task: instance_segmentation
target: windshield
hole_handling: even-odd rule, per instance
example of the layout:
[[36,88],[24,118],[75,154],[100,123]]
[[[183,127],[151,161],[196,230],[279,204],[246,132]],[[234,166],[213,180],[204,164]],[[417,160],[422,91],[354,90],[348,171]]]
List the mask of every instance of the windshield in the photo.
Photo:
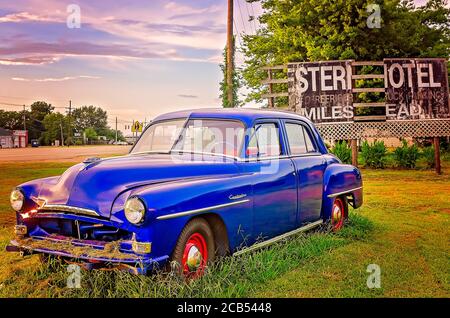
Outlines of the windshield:
[[145,130],[143,134],[130,153],[150,152],[159,153],[169,153],[181,132],[186,119],[178,119],[176,120],[171,120],[152,124],[149,128]]
[[183,128],[186,119],[179,119],[155,123],[148,128],[133,149],[131,153],[146,152],[159,152],[168,153],[172,152],[183,153],[196,153],[221,155],[237,157],[242,143],[245,129],[242,122],[236,121],[217,119],[192,119],[187,122],[185,128]]

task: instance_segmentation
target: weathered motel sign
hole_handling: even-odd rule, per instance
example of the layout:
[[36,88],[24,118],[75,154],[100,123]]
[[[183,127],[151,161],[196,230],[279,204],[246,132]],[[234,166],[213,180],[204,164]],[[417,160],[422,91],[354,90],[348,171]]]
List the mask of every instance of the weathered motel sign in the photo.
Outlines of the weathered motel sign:
[[288,64],[288,75],[291,79],[291,83],[289,90],[290,99],[294,98],[297,104],[296,107],[300,114],[309,118],[314,122],[352,121],[354,112],[352,103],[353,99],[352,88],[351,61],[332,61],[328,62]]
[[447,69],[443,60],[435,59],[384,59],[385,66],[386,114],[387,120],[402,120],[439,119],[450,118]]
[[[387,120],[449,119],[450,115],[447,68],[445,59],[385,59],[382,64],[384,68],[384,75],[379,76],[384,79],[384,88],[375,88],[373,92],[383,92],[385,96],[384,106]],[[297,112],[311,119],[314,123],[339,122],[352,122],[355,118],[355,110],[354,93],[359,91],[354,87],[353,66],[354,61],[335,61],[288,64],[289,94],[290,103]]]

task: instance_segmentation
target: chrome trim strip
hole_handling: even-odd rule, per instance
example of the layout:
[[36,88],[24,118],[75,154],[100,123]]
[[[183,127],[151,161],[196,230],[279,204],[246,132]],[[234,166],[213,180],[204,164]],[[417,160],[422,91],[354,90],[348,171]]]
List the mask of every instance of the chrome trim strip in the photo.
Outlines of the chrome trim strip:
[[47,204],[37,211],[41,211],[46,212],[44,211],[53,212],[67,212],[71,213],[78,214],[93,216],[100,216],[97,212],[93,210],[76,207],[64,205]]
[[363,188],[362,186],[360,187],[355,188],[340,192],[332,194],[330,194],[326,197],[331,198],[336,197],[340,195],[355,191],[362,189]]
[[218,209],[235,205],[248,202],[251,201],[248,199],[244,199],[246,200],[242,200],[223,204],[212,206],[207,207],[188,211],[171,214],[160,216],[156,218],[159,220],[163,220],[175,218],[199,213],[209,211],[214,209]]
[[322,224],[324,220],[319,220],[314,222],[313,222],[301,227],[289,232],[283,234],[262,242],[253,245],[240,250],[234,253],[233,252],[233,256],[237,256],[258,249],[262,248],[275,243],[291,236],[314,228]]

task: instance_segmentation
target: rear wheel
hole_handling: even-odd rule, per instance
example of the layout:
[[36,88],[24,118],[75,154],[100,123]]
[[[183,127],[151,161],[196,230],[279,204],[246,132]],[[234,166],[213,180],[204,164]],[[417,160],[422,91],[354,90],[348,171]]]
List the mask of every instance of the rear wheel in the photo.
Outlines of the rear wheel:
[[344,197],[337,197],[334,201],[332,208],[331,215],[331,222],[333,230],[336,231],[340,230],[344,225],[344,223],[348,216],[348,203],[346,198]]
[[170,262],[175,265],[173,268],[179,275],[189,278],[195,278],[203,275],[208,264],[214,261],[215,255],[215,245],[213,233],[206,220],[199,218],[190,221],[185,227],[179,237]]

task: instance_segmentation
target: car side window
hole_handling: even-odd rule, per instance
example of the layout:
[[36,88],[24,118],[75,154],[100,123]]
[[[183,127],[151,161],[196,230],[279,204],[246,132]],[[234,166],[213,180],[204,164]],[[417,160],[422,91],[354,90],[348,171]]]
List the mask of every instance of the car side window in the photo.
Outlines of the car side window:
[[252,131],[251,137],[247,151],[248,157],[253,158],[257,157],[262,158],[266,157],[279,156],[281,153],[280,138],[278,125],[274,123],[264,123],[260,124],[256,124]]
[[316,149],[309,133],[307,129],[303,125],[294,123],[286,123],[285,127],[290,149],[290,153],[293,155],[297,155],[311,153],[316,152]]

